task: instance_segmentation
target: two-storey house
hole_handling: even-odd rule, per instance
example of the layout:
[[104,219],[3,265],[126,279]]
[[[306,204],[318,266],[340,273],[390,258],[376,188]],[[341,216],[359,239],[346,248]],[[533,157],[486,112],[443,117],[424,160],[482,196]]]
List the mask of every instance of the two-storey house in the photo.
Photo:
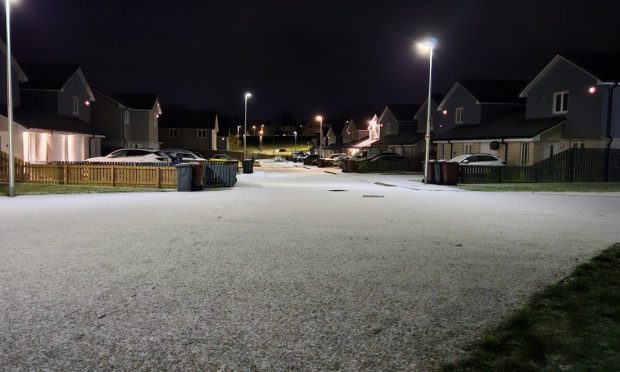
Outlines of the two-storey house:
[[168,109],[161,118],[159,129],[159,137],[161,140],[164,148],[187,149],[209,154],[217,150],[217,134],[219,130],[218,117],[216,111],[202,111],[180,110]]

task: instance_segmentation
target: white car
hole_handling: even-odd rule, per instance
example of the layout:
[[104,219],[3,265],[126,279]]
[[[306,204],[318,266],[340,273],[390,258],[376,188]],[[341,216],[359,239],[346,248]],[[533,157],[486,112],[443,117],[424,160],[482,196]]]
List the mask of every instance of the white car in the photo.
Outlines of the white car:
[[84,162],[97,163],[165,163],[170,164],[172,160],[165,152],[159,150],[155,150],[131,148],[119,149],[105,156],[89,158],[84,160]]
[[462,154],[464,155],[459,155],[447,161],[449,162],[458,163],[461,165],[473,165],[496,166],[505,166],[505,162],[498,157],[494,155],[488,154]]
[[174,160],[172,161],[181,162],[187,162],[206,161],[206,159],[199,155],[187,150],[162,150],[165,152]]

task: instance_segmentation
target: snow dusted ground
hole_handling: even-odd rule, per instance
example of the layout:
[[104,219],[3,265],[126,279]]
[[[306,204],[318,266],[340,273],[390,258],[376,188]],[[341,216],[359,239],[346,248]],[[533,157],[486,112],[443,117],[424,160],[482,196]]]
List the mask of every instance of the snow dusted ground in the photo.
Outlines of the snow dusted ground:
[[534,291],[565,276],[574,266],[619,240],[620,196],[616,194],[565,195],[555,194],[466,192],[440,186],[422,185],[418,175],[381,175],[333,174],[288,163],[266,163],[253,174],[241,176],[233,189],[186,193],[177,192],[0,197],[0,367],[9,370],[165,369],[170,370],[430,370],[440,362],[461,356],[463,344],[519,307]]

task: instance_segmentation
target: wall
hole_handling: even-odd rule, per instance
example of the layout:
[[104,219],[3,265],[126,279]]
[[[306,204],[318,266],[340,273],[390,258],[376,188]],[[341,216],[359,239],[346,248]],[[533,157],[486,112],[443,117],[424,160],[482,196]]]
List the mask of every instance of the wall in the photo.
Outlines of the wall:
[[105,155],[113,150],[124,146],[123,137],[122,110],[119,106],[119,103],[95,91],[94,90],[95,100],[91,106],[91,120],[93,128],[97,130],[102,131],[106,134],[106,138],[102,140],[102,145]]
[[456,126],[455,121],[456,108],[460,107],[464,107],[463,124],[459,124],[457,125],[478,124],[481,122],[481,106],[476,103],[476,99],[465,89],[459,84],[444,105],[444,110],[448,110],[446,115],[441,112],[437,112],[436,122],[434,126],[434,132],[438,133],[442,133]]
[[588,93],[589,87],[596,85],[596,80],[588,74],[564,60],[559,60],[537,83],[529,92],[527,97],[526,118],[541,118],[554,116],[553,109],[554,92],[569,90],[568,112],[565,116],[567,121],[564,126],[562,137],[567,138],[573,138],[592,139],[601,137],[603,124],[604,88],[600,87],[598,93],[593,95]]
[[[78,119],[89,124],[91,121],[91,108],[85,104],[89,97],[80,78],[80,74],[74,74],[65,85],[63,91],[59,92],[58,99],[58,114],[64,116]],[[79,113],[78,115],[73,114],[73,97],[78,97]]]

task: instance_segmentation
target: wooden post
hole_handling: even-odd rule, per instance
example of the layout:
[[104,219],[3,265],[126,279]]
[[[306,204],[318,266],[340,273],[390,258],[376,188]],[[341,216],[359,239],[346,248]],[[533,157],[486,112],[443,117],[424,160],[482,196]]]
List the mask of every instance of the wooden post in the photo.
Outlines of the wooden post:
[[110,167],[111,167],[111,186],[115,187],[115,168],[112,164]]
[[157,179],[156,181],[156,185],[158,189],[161,188],[161,167],[158,166],[156,170],[156,175]]
[[64,184],[67,185],[69,184],[69,168],[67,163],[65,163],[64,166]]

